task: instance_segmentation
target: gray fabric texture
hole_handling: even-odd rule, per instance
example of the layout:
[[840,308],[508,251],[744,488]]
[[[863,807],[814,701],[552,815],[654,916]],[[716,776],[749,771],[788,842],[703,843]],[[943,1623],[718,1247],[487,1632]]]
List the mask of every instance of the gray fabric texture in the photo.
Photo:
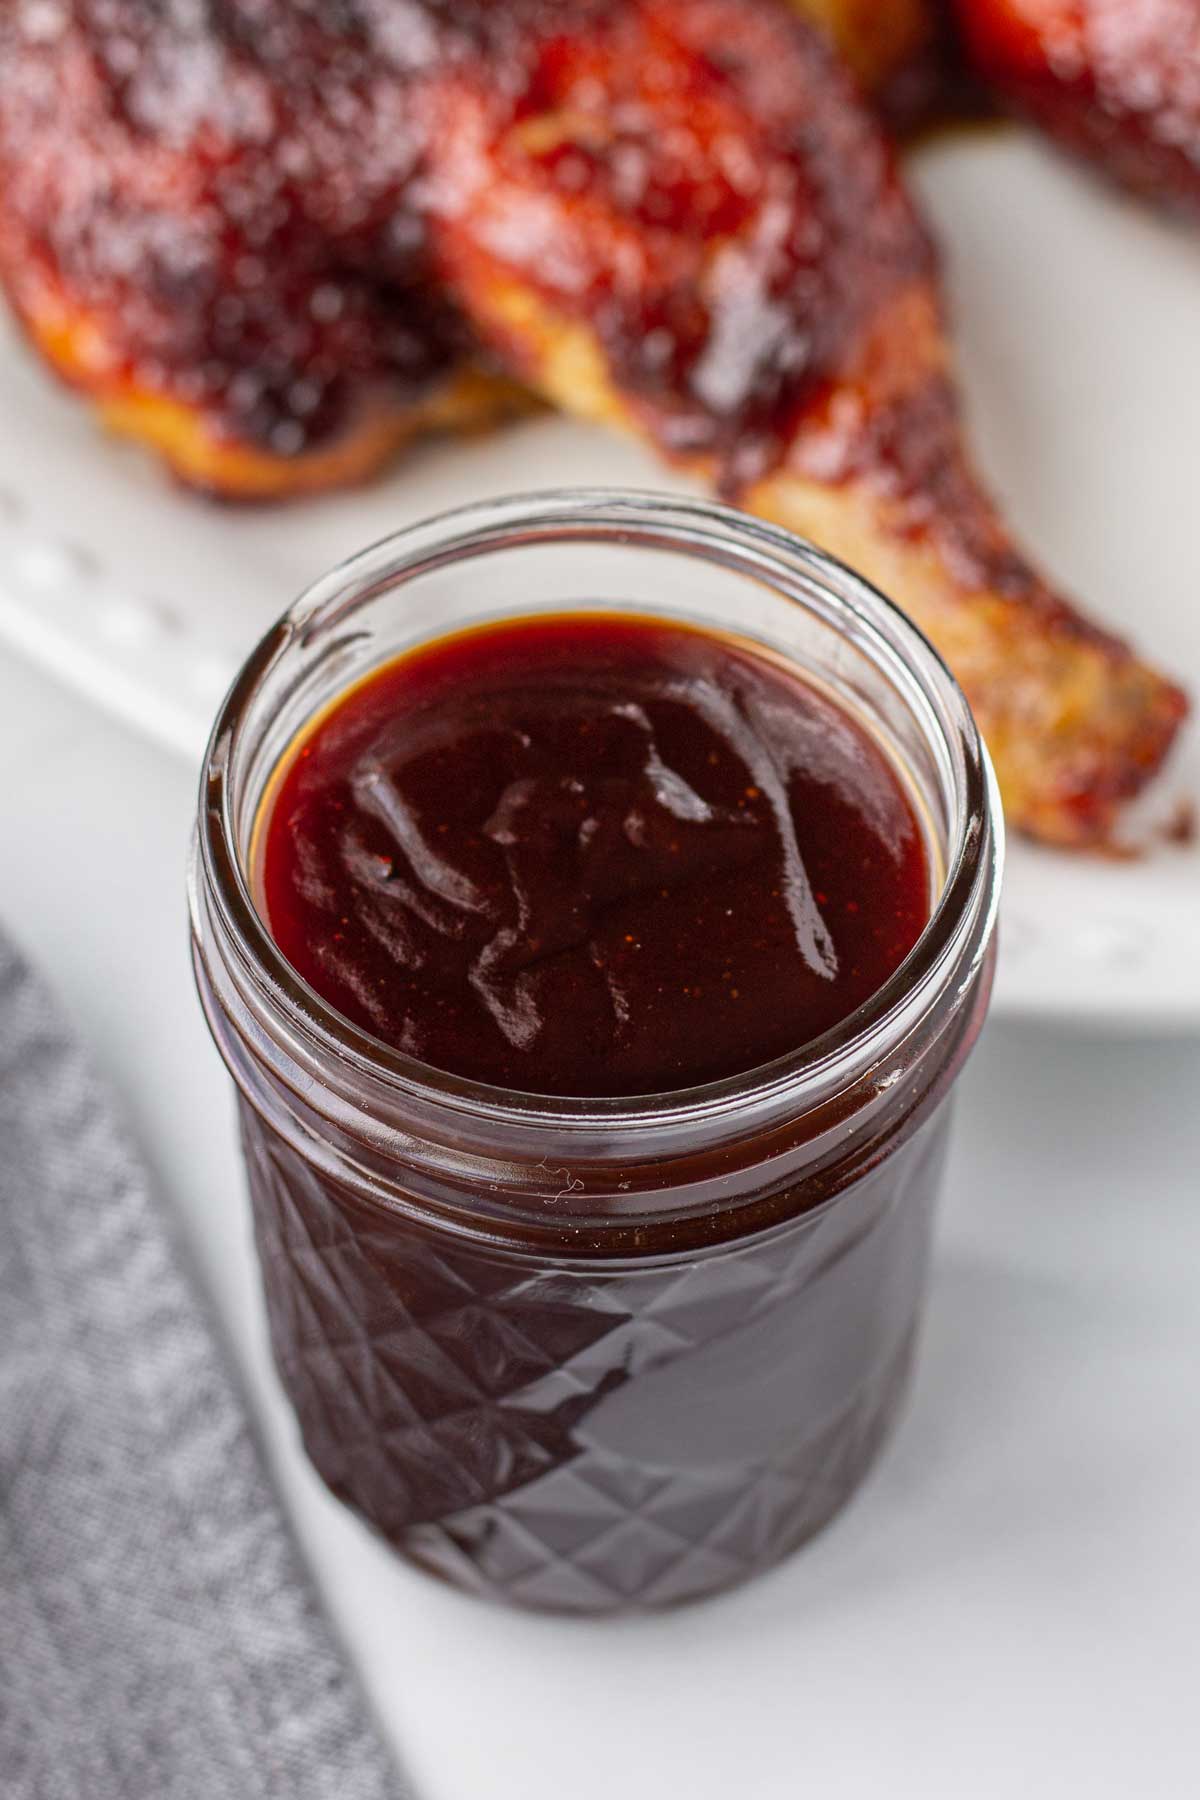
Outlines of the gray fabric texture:
[[198,1300],[182,1272],[146,1176],[114,1115],[109,1097],[40,981],[0,937],[0,1794],[7,1800],[378,1800],[398,1800],[402,1788],[319,1608],[267,1482],[242,1408]]

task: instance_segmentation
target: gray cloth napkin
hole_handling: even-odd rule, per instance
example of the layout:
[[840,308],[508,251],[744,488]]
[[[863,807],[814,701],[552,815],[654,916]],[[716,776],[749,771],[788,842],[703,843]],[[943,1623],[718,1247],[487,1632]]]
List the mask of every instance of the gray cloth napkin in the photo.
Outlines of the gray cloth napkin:
[[146,1176],[112,1112],[110,1100],[43,986],[0,937],[0,1794],[9,1800],[392,1800],[403,1792],[320,1611],[265,1478],[244,1414],[200,1307],[180,1269]]

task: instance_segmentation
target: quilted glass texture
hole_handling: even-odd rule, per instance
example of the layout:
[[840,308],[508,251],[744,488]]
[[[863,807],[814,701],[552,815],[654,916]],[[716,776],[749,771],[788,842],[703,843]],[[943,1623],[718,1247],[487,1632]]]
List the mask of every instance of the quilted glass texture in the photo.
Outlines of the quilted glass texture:
[[387,1213],[328,1181],[243,1101],[242,1129],[275,1358],[312,1460],[328,1485],[407,1557],[463,1588],[522,1605],[589,1614],[695,1600],[768,1568],[823,1526],[857,1487],[895,1418],[911,1364],[950,1109],[945,1101],[923,1127],[831,1203],[753,1238],[640,1263],[551,1259],[474,1245]]

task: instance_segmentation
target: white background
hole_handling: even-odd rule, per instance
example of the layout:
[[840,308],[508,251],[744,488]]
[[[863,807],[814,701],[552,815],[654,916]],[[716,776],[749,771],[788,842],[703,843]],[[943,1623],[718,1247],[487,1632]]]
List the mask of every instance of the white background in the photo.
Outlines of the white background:
[[54,686],[9,652],[0,652],[0,917],[52,976],[117,1089],[225,1330],[286,1506],[383,1723],[422,1800],[832,1800],[919,1796],[921,1800],[1193,1800],[1200,1791],[1200,1042],[1086,1038],[1010,1022],[989,1027],[965,1078],[928,1326],[913,1405],[862,1496],[828,1532],[782,1570],[733,1596],[660,1619],[588,1626],[509,1615],[454,1595],[399,1565],[323,1493],[302,1459],[267,1358],[227,1084],[193,998],[186,948],[184,860],[194,801],[191,771]]

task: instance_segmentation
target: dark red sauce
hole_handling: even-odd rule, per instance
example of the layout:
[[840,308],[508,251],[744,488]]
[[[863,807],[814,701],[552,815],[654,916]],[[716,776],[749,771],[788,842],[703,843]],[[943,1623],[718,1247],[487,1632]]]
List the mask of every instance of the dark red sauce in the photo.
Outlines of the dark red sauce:
[[880,987],[912,948],[928,917],[931,882],[925,846],[899,775],[871,737],[823,693],[745,642],[647,618],[596,614],[521,620],[441,640],[390,663],[341,696],[293,751],[268,803],[260,834],[260,880],[266,915],[277,944],[307,983],[356,1025],[437,1068],[518,1091],[591,1096],[656,1093],[742,1073],[802,1046],[849,1016]]

